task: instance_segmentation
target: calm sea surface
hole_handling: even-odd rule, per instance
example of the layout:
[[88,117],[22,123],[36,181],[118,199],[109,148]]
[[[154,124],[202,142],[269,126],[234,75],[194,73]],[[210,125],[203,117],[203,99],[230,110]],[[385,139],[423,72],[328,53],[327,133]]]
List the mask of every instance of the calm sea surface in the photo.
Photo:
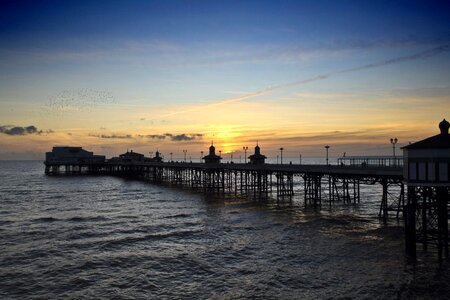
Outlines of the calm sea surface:
[[[236,299],[240,298],[315,299],[320,298],[393,299],[415,278],[417,270],[405,261],[402,225],[393,220],[384,225],[377,217],[381,187],[362,187],[362,204],[356,205],[335,204],[331,209],[326,204],[319,210],[305,208],[300,196],[290,201],[265,200],[261,201],[209,196],[187,190],[104,176],[45,176],[42,162],[12,162],[2,161],[0,167],[0,299],[38,298],[43,299],[67,298],[72,299],[180,299]],[[428,266],[435,263],[435,258],[418,263]],[[422,272],[432,272],[426,268]]]

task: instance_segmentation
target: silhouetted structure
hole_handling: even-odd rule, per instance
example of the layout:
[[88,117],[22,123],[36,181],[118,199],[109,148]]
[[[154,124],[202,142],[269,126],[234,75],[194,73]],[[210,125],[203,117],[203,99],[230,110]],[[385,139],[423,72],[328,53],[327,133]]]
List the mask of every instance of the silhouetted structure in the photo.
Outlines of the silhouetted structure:
[[213,143],[211,143],[211,145],[209,148],[209,154],[203,157],[204,160],[206,164],[216,164],[220,163],[221,157],[215,154],[215,148],[213,145]]
[[266,156],[261,154],[260,152],[260,148],[257,142],[257,144],[255,147],[255,152],[254,154],[249,156],[250,164],[260,165],[265,163]]
[[448,216],[448,205],[450,201],[450,184],[449,180],[450,154],[450,145],[449,124],[445,119],[439,124],[440,134],[428,138],[410,145],[403,147],[404,167],[404,180],[408,187],[408,192],[405,223],[406,231],[406,245],[408,253],[415,258],[416,254],[416,242],[422,242],[425,250],[430,243],[438,245],[439,258],[442,259],[443,250],[445,252],[445,256],[449,257]]
[[162,162],[163,160],[159,151],[157,150],[154,157],[150,160],[152,161],[157,162]]
[[104,165],[106,161],[105,156],[101,155],[95,155],[91,152],[85,150],[80,147],[72,147],[66,146],[60,147],[53,147],[52,151],[46,153],[45,168],[45,174],[82,174],[84,171],[89,172],[95,172],[100,165]]
[[105,162],[105,156],[101,155],[95,155],[91,152],[85,150],[80,147],[57,146],[52,148],[52,152],[46,152],[46,162],[66,164],[85,162]]
[[119,159],[122,161],[132,161],[141,162],[145,160],[145,159],[144,155],[136,152],[133,152],[133,150],[128,151],[127,149],[127,152],[119,155]]
[[[212,143],[208,155],[203,157],[205,163],[189,163],[163,162],[159,152],[152,158],[146,158],[141,154],[132,151],[105,162],[104,156],[94,156],[92,152],[85,151],[78,147],[66,147],[52,152],[74,153],[68,164],[62,159],[65,155],[59,155],[60,160],[55,160],[53,155],[47,154],[45,173],[50,175],[65,174],[102,174],[134,178],[157,183],[163,183],[197,189],[202,189],[206,192],[252,195],[258,199],[265,198],[276,188],[277,197],[290,197],[297,191],[294,186],[302,190],[305,205],[321,206],[324,200],[331,206],[334,202],[349,203],[359,203],[361,199],[360,194],[360,184],[380,184],[382,188],[379,217],[387,218],[389,210],[397,211],[397,218],[402,210],[405,218],[405,244],[408,252],[415,258],[417,241],[422,242],[425,248],[432,243],[437,245],[439,250],[439,259],[448,254],[448,209],[450,189],[449,177],[450,147],[449,123],[444,119],[440,124],[441,134],[404,147],[404,167],[396,163],[385,165],[379,164],[373,165],[361,162],[354,165],[298,165],[264,164],[265,156],[260,153],[259,144],[255,148],[255,154],[250,157],[251,164],[220,164],[221,157],[215,154],[215,148]],[[404,182],[408,185],[407,205],[405,205],[405,195]]]

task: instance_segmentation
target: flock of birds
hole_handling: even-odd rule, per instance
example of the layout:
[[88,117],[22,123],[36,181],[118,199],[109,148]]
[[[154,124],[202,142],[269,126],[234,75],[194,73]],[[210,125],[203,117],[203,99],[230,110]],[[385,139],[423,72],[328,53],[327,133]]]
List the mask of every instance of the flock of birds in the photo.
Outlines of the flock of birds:
[[56,95],[52,96],[43,108],[43,113],[48,116],[49,113],[54,114],[61,114],[71,112],[86,111],[90,111],[99,105],[108,104],[112,104],[117,103],[117,99],[115,98],[113,94],[107,91],[102,91],[86,88],[81,89],[65,90]]

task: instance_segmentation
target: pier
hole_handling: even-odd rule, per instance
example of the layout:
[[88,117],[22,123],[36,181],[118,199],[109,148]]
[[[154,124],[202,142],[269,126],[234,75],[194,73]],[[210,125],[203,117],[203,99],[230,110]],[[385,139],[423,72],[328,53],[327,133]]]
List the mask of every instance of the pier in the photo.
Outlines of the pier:
[[351,203],[360,202],[360,184],[378,184],[382,186],[383,194],[380,204],[380,216],[387,217],[388,211],[394,210],[398,216],[403,203],[404,193],[398,194],[395,202],[388,203],[392,185],[400,188],[403,192],[403,168],[382,167],[321,165],[294,165],[266,164],[258,165],[229,163],[223,164],[215,164],[179,162],[112,161],[101,162],[87,162],[74,163],[64,162],[46,163],[46,175],[75,174],[108,175],[140,179],[153,183],[158,183],[178,186],[189,187],[207,192],[220,193],[227,193],[267,198],[271,193],[276,197],[294,196],[294,185],[303,188],[305,204],[319,206],[325,203],[330,205],[336,201]]
[[279,200],[291,197],[300,192],[304,198],[304,205],[319,208],[325,205],[331,206],[335,203],[356,204],[361,202],[360,185],[379,185],[382,191],[379,207],[379,217],[386,220],[391,214],[397,218],[403,217],[405,225],[405,239],[406,251],[412,259],[416,259],[416,244],[421,243],[425,251],[429,245],[435,245],[438,250],[439,261],[449,256],[449,241],[448,230],[450,194],[449,172],[450,162],[450,136],[448,132],[448,121],[440,122],[441,134],[404,147],[404,156],[400,159],[396,157],[344,157],[338,160],[338,165],[278,164],[265,163],[265,156],[260,153],[260,146],[256,145],[254,154],[249,157],[250,163],[221,163],[221,156],[215,154],[215,147],[211,144],[208,155],[202,157],[203,163],[164,161],[158,151],[152,159],[132,151],[108,160],[78,147],[55,147],[52,152],[48,152],[45,163],[45,174],[50,175],[74,174],[79,175],[106,175],[137,179],[156,184],[162,184],[193,189],[207,193],[229,194],[239,196],[252,197],[258,200],[273,197]]

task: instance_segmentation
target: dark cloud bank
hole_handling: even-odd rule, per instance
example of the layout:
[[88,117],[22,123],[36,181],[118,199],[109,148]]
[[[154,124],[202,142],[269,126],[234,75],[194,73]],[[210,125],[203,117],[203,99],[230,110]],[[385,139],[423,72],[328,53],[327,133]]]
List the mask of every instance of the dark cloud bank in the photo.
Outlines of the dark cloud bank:
[[109,135],[105,134],[97,135],[93,134],[89,134],[89,136],[105,139],[129,139],[133,138],[133,136],[129,134],[125,135],[119,135],[113,134]]
[[39,135],[45,133],[51,133],[54,131],[50,130],[46,131],[38,130],[37,126],[32,125],[24,127],[11,125],[2,125],[4,126],[0,126],[0,133],[6,134],[9,135],[22,135],[37,134]]
[[173,141],[189,141],[194,140],[203,136],[203,134],[185,134],[175,135],[168,133],[167,132],[164,136],[168,137]]
[[136,135],[134,136],[130,134],[122,135],[111,134],[111,135],[102,134],[100,135],[90,134],[90,137],[91,136],[104,139],[122,139],[143,138],[147,138],[159,140],[165,140],[166,138],[176,142],[183,141],[190,141],[200,139],[203,137],[203,134],[178,134],[164,133],[166,134],[156,135]]

